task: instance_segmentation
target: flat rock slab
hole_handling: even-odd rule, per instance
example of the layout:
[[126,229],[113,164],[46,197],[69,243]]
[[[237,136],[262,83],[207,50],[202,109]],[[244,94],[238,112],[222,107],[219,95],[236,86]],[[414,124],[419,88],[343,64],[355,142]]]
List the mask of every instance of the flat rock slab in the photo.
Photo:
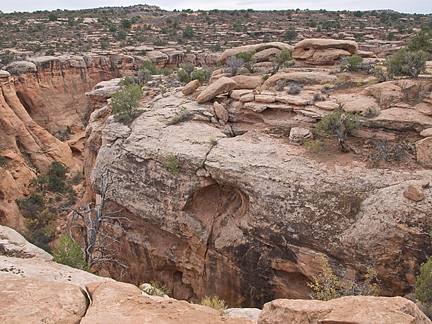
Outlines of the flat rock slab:
[[34,278],[5,278],[0,280],[0,289],[2,292],[0,300],[0,322],[3,324],[9,324],[24,323],[28,324],[45,323],[51,323],[74,324],[78,323],[86,311],[89,302],[80,287],[70,284],[64,283],[50,282]]
[[150,297],[144,295],[137,287],[130,284],[115,282],[110,283],[94,284],[86,285],[92,297],[92,304],[89,308],[85,316],[80,323],[83,324],[139,324],[143,323],[156,324],[176,324],[180,323],[197,324],[216,324],[220,323],[229,324],[250,324],[253,322],[240,318],[233,319],[223,316],[217,311],[209,307],[198,305],[188,303],[184,301],[178,301],[174,299]]
[[387,324],[392,323],[405,324],[427,324],[432,323],[418,308],[414,303],[407,299],[400,297],[392,297],[394,298],[382,297],[351,296],[332,300],[326,302],[314,300],[295,300],[279,299],[266,304],[265,305],[259,317],[258,324],[280,324],[291,323],[302,324],[317,323],[358,324]]
[[197,102],[202,103],[210,100],[214,98],[220,94],[233,90],[236,86],[237,85],[235,81],[229,78],[225,77],[222,77],[216,81],[205,88],[200,94],[197,98]]

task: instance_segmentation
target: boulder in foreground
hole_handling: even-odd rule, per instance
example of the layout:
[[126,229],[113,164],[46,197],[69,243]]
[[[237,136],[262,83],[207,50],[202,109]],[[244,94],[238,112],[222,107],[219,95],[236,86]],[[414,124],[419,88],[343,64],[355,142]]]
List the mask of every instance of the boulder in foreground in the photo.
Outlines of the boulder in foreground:
[[403,324],[428,324],[432,323],[418,308],[413,302],[402,297],[387,297],[351,296],[328,301],[306,300],[293,300],[281,299],[270,302],[265,305],[259,317],[258,324],[308,324],[312,323],[329,324]]

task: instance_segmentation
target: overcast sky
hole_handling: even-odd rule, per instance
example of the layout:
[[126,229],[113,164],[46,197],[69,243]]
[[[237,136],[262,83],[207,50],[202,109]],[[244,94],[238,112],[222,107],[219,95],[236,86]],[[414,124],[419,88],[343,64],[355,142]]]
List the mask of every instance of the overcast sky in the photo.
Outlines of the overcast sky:
[[[160,0],[160,1],[146,3],[148,4],[157,5],[166,10],[181,9],[205,10],[214,9],[246,9],[250,8],[258,10],[271,10],[294,9],[298,8],[315,10],[320,9],[333,10],[348,10],[352,11],[359,10],[365,11],[366,10],[391,9],[399,12],[408,13],[413,13],[432,14],[432,0],[416,0],[412,1],[402,0],[354,0],[350,1],[334,0],[294,0],[290,1],[282,0],[274,0],[270,2],[259,0],[222,0],[216,1],[180,0]],[[0,8],[3,12],[47,10],[64,9],[80,9],[95,8],[107,6],[127,6],[139,3],[128,0],[64,0],[60,1],[52,0],[0,0]]]

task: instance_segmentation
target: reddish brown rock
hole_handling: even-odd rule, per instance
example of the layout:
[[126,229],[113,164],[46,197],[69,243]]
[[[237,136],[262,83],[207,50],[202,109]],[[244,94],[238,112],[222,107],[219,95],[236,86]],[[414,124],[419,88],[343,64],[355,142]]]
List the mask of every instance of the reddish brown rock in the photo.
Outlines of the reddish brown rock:
[[199,80],[196,79],[191,81],[188,84],[183,87],[182,92],[184,95],[188,95],[196,91],[197,88],[198,90],[199,84],[200,86]]
[[377,297],[351,296],[328,301],[306,300],[290,300],[284,299],[276,300],[266,304],[263,309],[258,320],[257,324],[284,324],[288,323],[303,324],[317,323],[340,324],[387,324],[391,323],[406,324],[428,324],[432,323],[418,308],[413,302],[407,299],[400,297],[386,298],[388,297]]

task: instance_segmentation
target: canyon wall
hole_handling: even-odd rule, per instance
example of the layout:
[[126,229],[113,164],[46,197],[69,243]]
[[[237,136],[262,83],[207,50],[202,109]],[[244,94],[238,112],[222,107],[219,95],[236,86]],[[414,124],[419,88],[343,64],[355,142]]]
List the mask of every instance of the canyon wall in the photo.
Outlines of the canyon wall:
[[[102,170],[109,167],[115,179],[119,179],[118,194],[125,199],[116,199],[117,208],[123,208],[133,223],[117,253],[130,267],[126,280],[135,283],[153,280],[168,284],[175,298],[197,300],[205,295],[217,295],[236,306],[260,306],[275,298],[307,298],[309,290],[306,283],[322,269],[316,258],[318,252],[324,253],[332,266],[352,279],[361,279],[369,267],[376,268],[381,284],[381,293],[385,295],[400,295],[412,290],[420,264],[431,251],[428,232],[431,227],[431,188],[424,188],[425,199],[416,203],[404,197],[403,193],[409,184],[419,185],[425,181],[432,182],[432,172],[427,170],[403,171],[366,168],[365,163],[354,161],[345,165],[320,163],[304,156],[304,149],[265,133],[252,130],[242,136],[228,137],[210,123],[214,111],[210,103],[200,105],[178,92],[171,92],[155,98],[146,111],[129,126],[117,122],[111,117],[104,121],[99,118],[90,119],[88,147],[97,148],[95,169]],[[169,121],[179,113],[179,107],[188,108],[195,120],[177,125],[169,125]],[[176,156],[181,171],[173,175],[166,164],[170,155]],[[98,191],[97,183],[92,176],[94,189]]]

